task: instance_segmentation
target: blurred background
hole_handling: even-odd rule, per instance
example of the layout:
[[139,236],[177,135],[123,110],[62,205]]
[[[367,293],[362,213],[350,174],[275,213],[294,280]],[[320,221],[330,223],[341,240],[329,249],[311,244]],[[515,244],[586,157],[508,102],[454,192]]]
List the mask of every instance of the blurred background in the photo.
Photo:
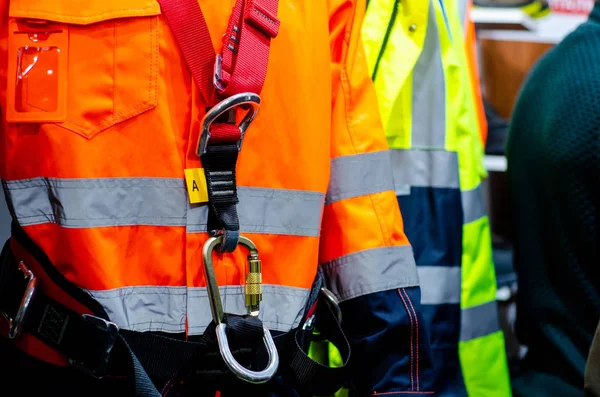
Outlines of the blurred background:
[[538,59],[578,26],[586,20],[595,0],[475,0],[472,15],[476,28],[478,57],[482,92],[488,124],[488,136],[485,161],[489,176],[484,185],[485,198],[491,223],[498,287],[498,299],[500,306],[501,324],[505,333],[510,363],[516,365],[518,357],[525,353],[525,348],[519,345],[513,333],[513,329],[516,312],[515,301],[518,284],[513,269],[512,240],[506,181],[506,160],[504,153],[508,127],[515,102],[525,78]]

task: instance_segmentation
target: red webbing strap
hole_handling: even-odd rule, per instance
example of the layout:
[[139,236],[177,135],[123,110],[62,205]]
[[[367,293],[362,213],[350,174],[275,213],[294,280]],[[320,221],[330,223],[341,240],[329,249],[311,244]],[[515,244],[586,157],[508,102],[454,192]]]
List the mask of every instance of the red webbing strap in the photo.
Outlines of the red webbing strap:
[[278,6],[278,0],[237,0],[226,33],[223,37],[221,75],[219,81],[219,92],[226,97],[242,92],[253,92],[259,94],[262,89],[266,75],[268,63],[271,39],[276,37],[278,33],[280,22],[277,18]]
[[213,84],[215,54],[207,24],[197,0],[158,0],[158,1],[186,62],[207,106],[214,106],[219,100]]
[[[280,22],[277,18],[278,0],[237,0],[223,42],[221,75],[218,81],[220,94],[227,97],[244,92],[260,93],[266,76],[271,39],[277,36]],[[206,21],[197,0],[158,0],[164,14],[195,81],[198,86],[207,105],[212,106],[218,102],[218,97],[213,83],[215,55]]]
[[210,141],[212,145],[219,144],[224,144],[233,142],[237,142],[241,137],[241,132],[238,126],[234,124],[224,123],[214,123],[211,132],[211,136]]

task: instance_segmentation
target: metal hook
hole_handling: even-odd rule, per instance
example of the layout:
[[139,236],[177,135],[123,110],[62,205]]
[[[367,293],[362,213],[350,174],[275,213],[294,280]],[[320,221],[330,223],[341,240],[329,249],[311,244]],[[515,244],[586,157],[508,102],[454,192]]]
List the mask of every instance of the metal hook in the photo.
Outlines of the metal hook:
[[[223,321],[225,315],[213,266],[212,255],[213,250],[219,245],[223,243],[224,236],[220,235],[214,237],[210,237],[203,246],[203,259],[209,298],[213,319],[216,324],[216,333],[220,352],[223,359],[228,368],[239,378],[247,382],[256,384],[268,382],[276,374],[279,364],[279,356],[273,339],[268,329],[263,326],[263,341],[266,347],[269,359],[266,368],[261,371],[252,371],[244,367],[238,363],[231,352],[228,341],[226,331],[226,325]],[[254,243],[249,239],[241,235],[239,243],[250,250],[249,260],[258,260],[258,251]],[[254,311],[248,313],[254,315],[258,315],[258,305],[253,305]]]

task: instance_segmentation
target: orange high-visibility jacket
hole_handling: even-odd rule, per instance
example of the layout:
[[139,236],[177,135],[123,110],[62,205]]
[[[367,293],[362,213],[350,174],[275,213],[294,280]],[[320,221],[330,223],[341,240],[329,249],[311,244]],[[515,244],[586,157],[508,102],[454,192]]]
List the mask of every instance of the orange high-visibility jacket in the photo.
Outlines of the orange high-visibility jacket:
[[[205,107],[160,7],[155,0],[96,0],[90,1],[0,0],[2,47],[0,99],[3,112],[1,176],[13,217],[67,279],[91,294],[121,329],[200,335],[212,319],[202,263],[202,247],[207,238],[207,206],[189,203],[183,170],[202,167],[196,149]],[[272,43],[259,114],[246,133],[237,165],[240,232],[255,242],[262,258],[263,290],[260,318],[270,330],[287,331],[298,325],[319,264],[323,268],[329,287],[342,302],[373,293],[419,285],[411,248],[404,233],[390,170],[388,150],[359,35],[364,3],[347,0],[279,1],[281,28]],[[6,25],[22,18],[59,23],[68,34],[68,41],[36,54],[7,52],[12,40],[20,40]],[[245,313],[243,287],[246,271],[246,251],[240,247],[234,253],[215,256],[214,265],[226,313]],[[234,1],[199,0],[218,54]],[[25,82],[17,83],[8,66],[15,62],[32,66]],[[6,121],[7,110],[33,114],[27,122]],[[67,119],[58,122],[47,120],[65,99]],[[398,310],[404,310],[398,297]]]

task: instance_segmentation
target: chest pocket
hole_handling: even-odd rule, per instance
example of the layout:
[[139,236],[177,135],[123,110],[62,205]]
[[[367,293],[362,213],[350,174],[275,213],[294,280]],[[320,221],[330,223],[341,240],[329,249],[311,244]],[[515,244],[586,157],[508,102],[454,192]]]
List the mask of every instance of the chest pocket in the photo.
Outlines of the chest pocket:
[[[66,87],[57,91],[58,101],[65,100],[66,116],[57,124],[89,139],[106,129],[156,107],[157,101],[158,59],[159,54],[158,19],[160,8],[155,0],[53,0],[12,0],[9,15],[11,21],[32,21],[36,24],[48,23],[55,26],[60,26],[68,36],[66,70],[57,70],[65,74]],[[27,92],[30,104],[40,103],[47,98],[35,98],[48,95],[30,83]],[[15,76],[8,76],[8,84],[15,84]],[[10,55],[9,62],[17,57]],[[15,36],[9,35],[9,40],[13,40]],[[44,122],[43,117],[36,121]],[[29,122],[37,122],[30,118]]]

